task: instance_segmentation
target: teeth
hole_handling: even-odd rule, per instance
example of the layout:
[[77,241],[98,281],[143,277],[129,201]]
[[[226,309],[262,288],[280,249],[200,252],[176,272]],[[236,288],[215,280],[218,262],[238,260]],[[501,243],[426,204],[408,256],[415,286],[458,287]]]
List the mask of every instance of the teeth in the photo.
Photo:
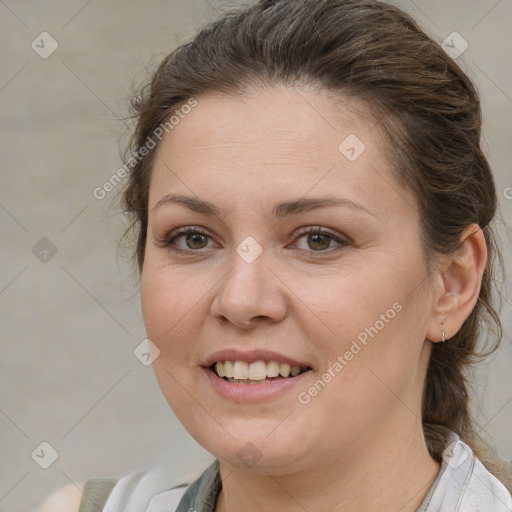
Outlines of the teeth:
[[255,381],[264,380],[267,376],[267,366],[264,361],[258,361],[252,362],[249,366],[249,374],[248,378]]
[[226,375],[225,366],[224,362],[218,362],[215,367],[217,374],[221,377],[225,377]]
[[225,361],[224,364],[224,372],[226,377],[229,378],[233,378],[233,362],[229,361]]
[[228,379],[228,381],[232,383],[253,384],[257,384],[260,382],[258,381],[248,379],[242,380],[233,379]]
[[300,366],[292,366],[291,369],[291,375],[294,376],[298,375],[300,372]]
[[267,364],[267,376],[270,377],[276,377],[279,375],[279,371],[280,365],[278,362],[274,361],[269,361]]
[[247,379],[249,376],[249,366],[247,362],[243,361],[235,361],[233,365],[233,378],[236,379]]
[[291,369],[291,366],[285,363],[281,363],[279,368],[279,372],[281,376],[286,377],[288,377],[290,373]]
[[302,372],[300,366],[291,366],[285,363],[280,363],[276,361],[267,361],[260,360],[250,363],[243,361],[220,361],[216,363],[215,370],[220,377],[225,377],[229,380],[236,379],[237,382],[243,381],[252,382],[256,382],[264,380],[268,378],[288,378],[291,374],[292,378]]

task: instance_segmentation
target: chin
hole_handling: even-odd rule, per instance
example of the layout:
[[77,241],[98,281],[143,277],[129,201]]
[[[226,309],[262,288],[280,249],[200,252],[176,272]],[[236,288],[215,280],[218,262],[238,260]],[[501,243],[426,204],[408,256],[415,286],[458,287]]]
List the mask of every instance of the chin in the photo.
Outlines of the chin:
[[[293,437],[289,431],[283,430],[282,435],[277,435],[277,431],[268,435],[272,431],[267,428],[264,435],[261,429],[255,429],[252,434],[247,428],[241,435],[230,435],[220,427],[215,431],[219,436],[204,436],[204,426],[201,430],[201,435],[197,437],[189,431],[200,445],[223,463],[234,469],[255,474],[267,474],[280,475],[296,471],[307,456],[312,450],[308,450],[304,442]],[[274,429],[277,424],[274,420]],[[267,421],[264,426],[269,426]],[[230,433],[229,426],[226,430]],[[223,430],[222,435],[218,430]]]

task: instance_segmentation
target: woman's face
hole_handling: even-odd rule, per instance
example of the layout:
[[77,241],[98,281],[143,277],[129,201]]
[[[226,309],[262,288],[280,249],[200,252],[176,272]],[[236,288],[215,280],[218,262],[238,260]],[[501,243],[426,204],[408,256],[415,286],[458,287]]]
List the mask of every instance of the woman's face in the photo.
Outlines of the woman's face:
[[[426,264],[421,247],[417,203],[411,192],[397,185],[384,152],[377,124],[358,114],[356,103],[336,107],[321,93],[282,87],[234,96],[213,95],[197,99],[197,105],[163,138],[157,154],[150,183],[148,232],[141,286],[143,312],[148,337],[161,351],[153,364],[161,389],[176,415],[193,437],[213,455],[235,467],[252,467],[277,474],[309,468],[340,459],[341,454],[355,456],[387,436],[402,436],[421,425],[421,391],[431,348],[425,340],[432,300]],[[234,362],[234,377],[255,379],[287,370],[287,363],[309,369],[295,376],[261,380],[256,384],[229,382],[208,368],[217,360]],[[177,229],[190,229],[192,234],[176,234]]]

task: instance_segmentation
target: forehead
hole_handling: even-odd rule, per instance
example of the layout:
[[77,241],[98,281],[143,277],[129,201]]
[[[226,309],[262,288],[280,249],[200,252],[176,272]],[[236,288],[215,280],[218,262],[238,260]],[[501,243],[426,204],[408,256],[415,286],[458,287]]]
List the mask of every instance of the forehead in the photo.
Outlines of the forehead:
[[394,182],[393,173],[385,157],[385,146],[375,121],[361,102],[333,96],[319,90],[285,87],[277,87],[250,91],[237,95],[213,94],[196,98],[197,104],[163,138],[156,155],[150,189],[150,209],[170,187],[195,192],[227,189],[252,195],[259,193],[285,193],[292,184],[298,194],[304,194],[315,188],[326,192],[343,184],[350,189],[367,189],[372,184],[382,188],[383,175],[388,182]]
[[167,144],[180,146],[184,143],[188,147],[200,150],[215,149],[215,144],[221,149],[230,144],[246,144],[247,150],[259,143],[264,143],[269,150],[295,143],[305,147],[324,149],[330,144],[336,150],[341,137],[357,133],[362,138],[379,138],[378,130],[372,130],[376,123],[363,103],[354,99],[346,99],[341,96],[335,96],[324,90],[310,89],[301,89],[294,87],[277,86],[250,90],[234,95],[218,93],[208,94],[197,99],[197,105],[186,115],[182,115],[179,124],[167,135]]

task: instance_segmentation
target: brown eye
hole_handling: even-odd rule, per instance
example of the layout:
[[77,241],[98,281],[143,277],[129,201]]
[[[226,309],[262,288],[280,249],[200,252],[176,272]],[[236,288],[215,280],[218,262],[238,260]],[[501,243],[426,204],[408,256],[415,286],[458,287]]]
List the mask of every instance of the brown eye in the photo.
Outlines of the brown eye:
[[[188,248],[193,249],[200,249],[205,247],[207,243],[208,236],[204,234],[200,233],[196,233],[190,234],[185,234],[185,240]],[[182,236],[184,235],[179,235]],[[180,237],[175,237],[178,238]]]
[[323,250],[329,248],[330,243],[332,239],[324,234],[309,234],[308,237],[308,242],[310,247],[315,250]]
[[339,247],[349,246],[349,243],[336,235],[321,228],[302,228],[298,234],[297,241],[303,238],[306,239],[306,243],[307,247],[296,247],[302,250],[308,250],[311,252],[327,252],[328,249],[336,249],[336,247],[332,247],[332,241]]
[[[209,235],[195,228],[188,227],[186,228],[182,228],[171,233],[165,240],[162,247],[165,247],[172,251],[179,252],[200,252],[201,249],[207,248],[208,242],[211,238]],[[185,243],[178,244],[177,241],[183,239]]]

